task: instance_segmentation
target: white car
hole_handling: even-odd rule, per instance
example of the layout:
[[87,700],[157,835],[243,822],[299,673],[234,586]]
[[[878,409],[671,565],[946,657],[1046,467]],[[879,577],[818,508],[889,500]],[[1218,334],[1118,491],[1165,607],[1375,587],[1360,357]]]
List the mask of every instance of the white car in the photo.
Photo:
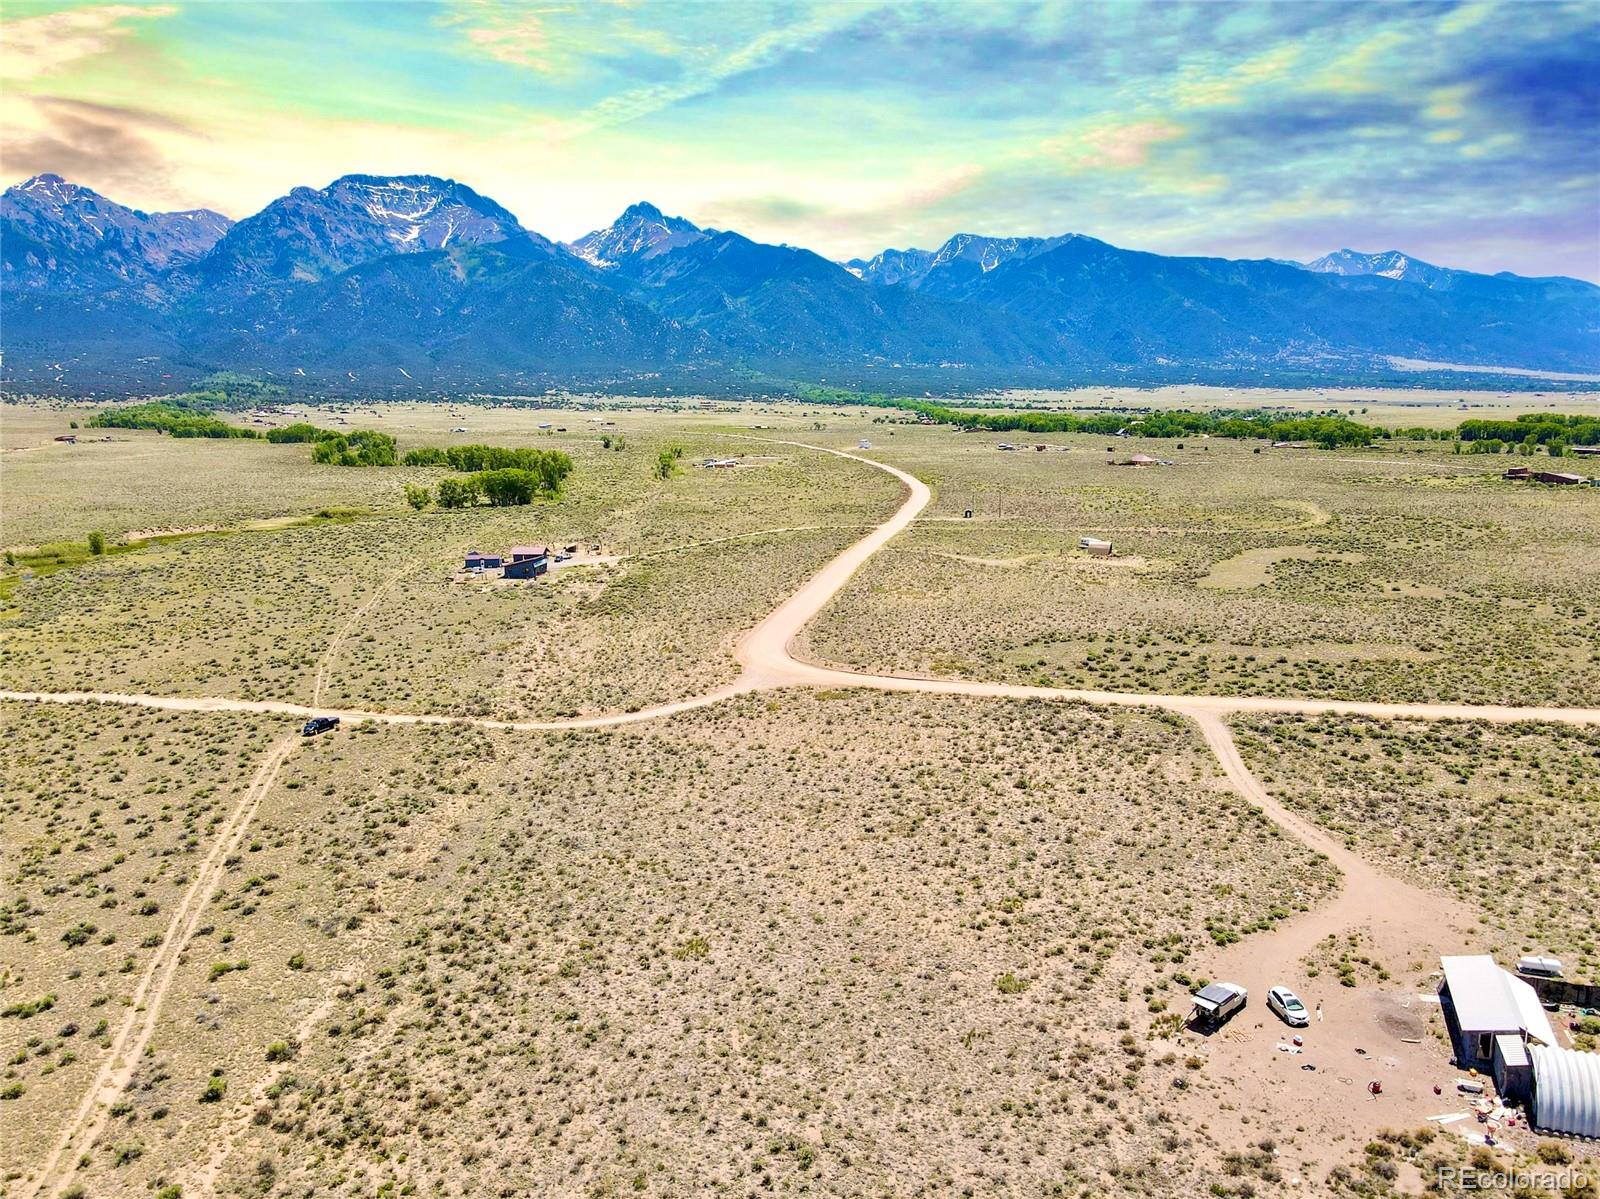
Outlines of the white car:
[[1310,1022],[1308,1010],[1300,999],[1288,987],[1276,986],[1269,990],[1267,998],[1267,1006],[1287,1024],[1293,1027],[1307,1027]]

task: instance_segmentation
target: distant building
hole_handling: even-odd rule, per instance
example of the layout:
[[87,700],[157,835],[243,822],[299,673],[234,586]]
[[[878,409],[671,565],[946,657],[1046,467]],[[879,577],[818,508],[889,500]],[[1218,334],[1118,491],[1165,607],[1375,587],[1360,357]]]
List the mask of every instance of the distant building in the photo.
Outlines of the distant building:
[[475,571],[501,568],[503,560],[501,555],[484,553],[474,550],[468,552],[465,558],[465,569],[469,571]]
[[536,578],[548,571],[550,565],[548,548],[544,546],[521,546],[510,548],[509,559],[504,566],[503,577],[510,579],[529,579]]
[[1079,547],[1091,555],[1100,556],[1111,556],[1114,547],[1110,541],[1085,536],[1080,538]]
[[1583,476],[1571,473],[1547,471],[1538,471],[1533,474],[1534,481],[1548,484],[1565,485],[1578,485],[1585,481]]
[[1526,466],[1518,466],[1510,468],[1503,472],[1502,479],[1513,480],[1525,480],[1530,478],[1532,474],[1531,468]]
[[1132,455],[1128,458],[1111,464],[1122,466],[1143,467],[1168,464],[1161,460],[1145,454],[1140,453]]
[[1529,1046],[1554,1047],[1557,1039],[1535,991],[1529,984],[1498,966],[1490,955],[1442,956],[1444,977],[1439,989],[1441,1009],[1451,1040],[1457,1067],[1491,1074],[1502,1097],[1525,1099],[1534,1085]]
[[1600,445],[1594,446],[1573,446],[1569,447],[1569,452],[1574,455],[1582,457],[1591,456],[1600,456]]

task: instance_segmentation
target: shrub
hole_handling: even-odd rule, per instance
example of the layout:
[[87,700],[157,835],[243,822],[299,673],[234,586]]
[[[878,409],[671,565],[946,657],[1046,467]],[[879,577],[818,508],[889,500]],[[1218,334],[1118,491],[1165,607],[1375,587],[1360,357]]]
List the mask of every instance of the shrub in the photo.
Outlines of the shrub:
[[312,461],[316,463],[354,467],[391,466],[397,463],[395,438],[375,430],[355,430],[348,434],[329,433],[316,439],[313,444]]
[[259,439],[260,434],[251,429],[230,425],[213,416],[205,408],[177,399],[172,399],[108,410],[98,414],[88,422],[89,427],[108,428],[153,429],[178,438],[186,437]]
[[106,551],[106,539],[104,533],[100,531],[94,531],[88,534],[88,545],[90,554],[96,556],[103,555]]

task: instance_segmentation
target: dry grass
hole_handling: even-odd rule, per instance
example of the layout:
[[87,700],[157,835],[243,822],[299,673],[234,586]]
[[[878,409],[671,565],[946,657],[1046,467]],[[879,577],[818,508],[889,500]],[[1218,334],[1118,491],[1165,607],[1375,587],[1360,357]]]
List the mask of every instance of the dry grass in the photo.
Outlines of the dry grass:
[[[1148,443],[1144,449],[1176,460],[1172,468],[1108,468],[1103,438],[1050,438],[1069,450],[996,452],[993,438],[903,425],[878,444],[885,457],[931,481],[937,499],[926,517],[866,566],[851,587],[809,630],[806,647],[814,657],[860,668],[1055,685],[1167,693],[1284,695],[1372,700],[1587,704],[1600,692],[1600,626],[1593,597],[1600,584],[1600,494],[1591,489],[1527,488],[1499,480],[1500,461],[1429,451],[1346,453],[1263,451],[1228,442]],[[1076,548],[1082,534],[1112,540],[1116,558],[1089,559]],[[1140,446],[1117,444],[1117,457]]]
[[1600,729],[1531,724],[1435,723],[1262,716],[1235,719],[1240,749],[1271,792],[1344,836],[1351,847],[1381,863],[1399,865],[1428,886],[1454,891],[1484,913],[1483,941],[1506,961],[1527,953],[1553,954],[1564,959],[1570,976],[1600,980],[1600,891],[1594,884],[1600,869]]
[[[5,1173],[41,1157],[99,1067],[151,956],[167,936],[171,917],[220,821],[242,790],[277,725],[252,718],[167,716],[94,706],[55,707],[0,704],[8,751],[0,759],[0,860],[3,864],[3,916],[0,933],[0,1046],[7,1094],[21,1091],[2,1110]],[[232,957],[235,951],[219,943],[247,914],[218,913],[211,954]]]
[[[383,514],[348,522],[194,537],[104,559],[22,583],[4,613],[8,632],[0,660],[10,687],[34,689],[131,690],[309,701],[318,666],[337,633],[356,620],[327,665],[324,701],[418,710],[545,715],[635,707],[690,695],[733,677],[732,641],[895,502],[896,484],[880,472],[812,451],[740,440],[678,418],[624,413],[626,449],[605,451],[592,431],[571,447],[580,464],[562,500],[525,509]],[[574,541],[625,556],[613,567],[564,569],[526,586],[484,588],[448,582],[467,549]],[[667,440],[686,446],[686,458],[743,454],[743,466],[725,472],[690,468],[664,484],[649,474],[656,448]],[[156,521],[165,527],[220,522],[221,511],[180,512],[181,496]],[[316,467],[379,482],[399,493],[399,473]],[[210,443],[165,441],[161,449],[205,453]],[[546,413],[518,414],[530,429]]]
[[[1331,881],[1325,866],[1281,839],[1223,787],[1197,738],[1169,716],[1049,705],[811,693],[745,699],[646,728],[536,738],[453,727],[355,727],[301,746],[262,805],[253,844],[216,897],[216,929],[190,951],[126,1100],[78,1175],[92,1195],[147,1194],[153,1185],[193,1180],[211,1145],[226,1146],[221,1193],[370,1194],[388,1184],[420,1193],[698,1194],[773,1189],[855,1194],[939,1189],[1033,1193],[1052,1185],[1142,1195],[1177,1169],[1199,1188],[1203,1167],[1179,1166],[1187,1136],[1162,1110],[1174,1079],[1205,1085],[1153,1032],[1186,997],[1182,962],[1218,928],[1270,925],[1286,893],[1313,904]],[[78,731],[68,724],[41,741],[71,765]],[[201,1101],[215,1070],[227,1084],[218,1103]],[[248,970],[212,977],[222,959],[250,961]]]

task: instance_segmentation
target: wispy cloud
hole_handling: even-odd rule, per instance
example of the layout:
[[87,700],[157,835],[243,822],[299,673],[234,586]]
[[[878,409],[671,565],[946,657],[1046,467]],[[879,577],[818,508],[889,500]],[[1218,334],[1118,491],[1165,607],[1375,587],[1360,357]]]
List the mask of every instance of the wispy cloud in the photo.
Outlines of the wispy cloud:
[[79,61],[105,53],[133,34],[138,23],[171,16],[177,11],[175,6],[114,4],[71,9],[4,20],[0,20],[0,77],[12,80],[30,80],[55,73]]
[[[639,198],[760,238],[800,243],[840,257],[868,254],[888,244],[936,244],[956,231],[1027,235],[1076,231],[1155,250],[1305,257],[1345,244],[1393,246],[1468,266],[1547,273],[1600,262],[1594,197],[1600,173],[1600,28],[1591,3],[1472,1],[1377,5],[1174,0],[1096,4],[1058,0],[446,0],[393,4],[308,0],[283,4],[7,0],[0,28],[0,113],[9,171],[60,170],[139,206],[207,204],[240,216],[291,187],[352,170],[430,172],[463,178],[551,236],[578,236]],[[1491,237],[1495,216],[1517,216]]]

